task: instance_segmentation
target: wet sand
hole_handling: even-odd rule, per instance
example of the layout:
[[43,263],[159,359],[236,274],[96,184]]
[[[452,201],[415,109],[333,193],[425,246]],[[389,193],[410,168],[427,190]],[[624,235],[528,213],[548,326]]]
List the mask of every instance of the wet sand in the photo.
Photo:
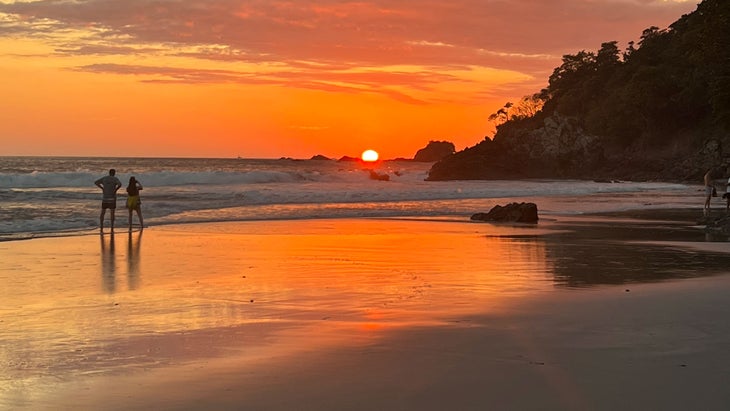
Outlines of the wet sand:
[[691,222],[694,210],[688,213],[544,218],[538,225],[498,225],[449,220],[335,220],[256,222],[152,227],[141,233],[42,239],[0,243],[2,299],[0,309],[0,409],[201,409],[310,410],[576,409],[728,409],[730,392],[726,389],[730,372],[730,244],[711,240]]

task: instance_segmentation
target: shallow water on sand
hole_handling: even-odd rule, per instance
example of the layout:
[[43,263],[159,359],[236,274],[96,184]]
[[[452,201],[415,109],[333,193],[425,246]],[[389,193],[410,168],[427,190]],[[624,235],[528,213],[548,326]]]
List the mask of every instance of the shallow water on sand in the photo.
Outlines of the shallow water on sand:
[[[155,227],[139,232],[0,243],[2,304],[0,314],[0,405],[26,405],[57,385],[87,375],[121,373],[221,356],[231,351],[257,352],[273,345],[293,350],[312,344],[366,341],[394,328],[467,322],[470,316],[508,311],[515,301],[559,288],[649,281],[717,273],[727,267],[727,255],[680,251],[650,244],[625,244],[614,223],[592,229],[582,238],[574,232],[577,223],[543,222],[539,225],[502,226],[461,221],[360,219],[256,222]],[[654,225],[644,230],[662,233],[673,232],[671,239],[690,240],[701,235],[675,227]],[[306,338],[286,342],[286,329],[308,327],[320,331],[325,323],[331,333],[312,333]],[[633,236],[642,241],[642,227],[635,226]]]

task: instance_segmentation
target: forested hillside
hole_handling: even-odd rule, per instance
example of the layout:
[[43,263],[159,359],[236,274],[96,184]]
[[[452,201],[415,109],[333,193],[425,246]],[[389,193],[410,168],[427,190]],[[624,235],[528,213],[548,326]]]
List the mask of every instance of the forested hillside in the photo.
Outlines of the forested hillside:
[[456,179],[528,178],[542,177],[690,180],[700,178],[708,168],[713,167],[723,174],[730,158],[730,0],[704,0],[694,12],[684,16],[664,30],[653,26],[644,30],[637,44],[630,43],[623,51],[614,40],[603,43],[596,52],[583,51],[563,57],[562,65],[554,69],[546,88],[516,104],[509,104],[489,118],[499,123],[495,137],[448,157],[434,165],[428,178],[433,180]]

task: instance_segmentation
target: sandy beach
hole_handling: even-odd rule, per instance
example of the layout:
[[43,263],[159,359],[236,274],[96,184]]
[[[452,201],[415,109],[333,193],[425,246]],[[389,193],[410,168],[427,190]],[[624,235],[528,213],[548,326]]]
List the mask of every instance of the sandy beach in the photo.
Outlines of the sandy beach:
[[355,219],[253,222],[156,226],[140,231],[0,243],[2,301],[0,308],[0,408],[11,410],[127,410],[131,409],[342,410],[616,410],[722,410],[730,408],[730,301],[730,247],[691,225],[697,210],[678,210],[635,215],[549,217],[534,225],[499,225],[454,219]]

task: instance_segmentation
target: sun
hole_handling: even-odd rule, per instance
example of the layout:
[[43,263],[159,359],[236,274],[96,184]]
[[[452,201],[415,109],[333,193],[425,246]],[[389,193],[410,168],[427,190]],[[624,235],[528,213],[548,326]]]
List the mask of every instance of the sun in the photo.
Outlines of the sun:
[[379,154],[375,151],[371,149],[368,149],[363,152],[361,156],[362,160],[366,162],[374,162],[378,160],[379,156]]

